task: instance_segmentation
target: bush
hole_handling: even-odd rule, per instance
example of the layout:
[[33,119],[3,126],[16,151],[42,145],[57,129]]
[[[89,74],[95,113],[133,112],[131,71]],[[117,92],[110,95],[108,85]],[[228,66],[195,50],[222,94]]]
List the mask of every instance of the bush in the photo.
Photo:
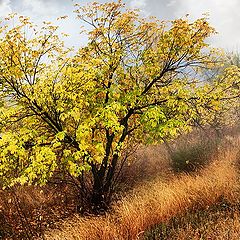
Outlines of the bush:
[[170,152],[171,161],[171,165],[174,171],[179,172],[192,172],[200,168],[205,166],[211,159],[216,153],[217,155],[218,142],[215,140],[217,139],[200,137],[200,140],[198,137],[197,139],[188,141],[184,141],[176,146],[174,150],[173,148]]

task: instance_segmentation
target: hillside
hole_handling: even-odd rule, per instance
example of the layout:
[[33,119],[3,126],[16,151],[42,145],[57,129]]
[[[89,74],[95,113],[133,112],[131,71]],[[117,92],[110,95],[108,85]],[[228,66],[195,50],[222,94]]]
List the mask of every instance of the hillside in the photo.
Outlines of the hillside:
[[48,231],[45,235],[46,239],[52,240],[71,239],[140,239],[210,239],[226,239],[239,239],[239,233],[240,227],[238,218],[239,214],[239,175],[237,166],[239,155],[239,139],[233,137],[230,142],[225,142],[225,146],[210,164],[205,168],[191,175],[187,174],[178,174],[173,177],[169,175],[169,178],[164,180],[162,177],[143,183],[114,205],[112,211],[105,216],[93,217],[82,217],[76,216],[64,222],[59,225],[60,229]]

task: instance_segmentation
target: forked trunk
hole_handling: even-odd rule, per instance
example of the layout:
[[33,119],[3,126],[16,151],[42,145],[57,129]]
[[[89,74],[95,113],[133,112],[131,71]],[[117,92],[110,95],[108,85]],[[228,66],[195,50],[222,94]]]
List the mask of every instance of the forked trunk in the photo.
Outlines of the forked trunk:
[[93,184],[91,200],[92,208],[95,212],[103,211],[107,210],[111,201],[114,176],[118,158],[118,155],[114,155],[112,159],[111,164],[105,169],[104,173],[100,170],[96,170],[95,166],[92,170],[94,183]]

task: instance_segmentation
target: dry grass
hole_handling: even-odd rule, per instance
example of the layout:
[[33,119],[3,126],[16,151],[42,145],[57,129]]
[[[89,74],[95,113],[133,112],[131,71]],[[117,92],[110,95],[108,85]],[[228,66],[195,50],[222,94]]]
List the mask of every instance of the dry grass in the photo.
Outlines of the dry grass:
[[142,146],[138,148],[134,154],[128,159],[128,164],[124,165],[119,181],[121,190],[126,188],[129,189],[135,188],[136,186],[140,185],[144,182],[150,181],[157,177],[164,179],[168,179],[173,177],[171,165],[171,160],[168,152],[166,148],[162,143],[158,145]]
[[9,190],[0,190],[0,239],[25,239],[23,240],[34,238],[33,236],[40,235],[43,230],[49,226],[54,227],[58,220],[71,216],[75,210],[75,199],[72,190],[64,184],[58,185],[52,184],[44,187],[29,186],[19,187]]
[[106,216],[92,217],[81,217],[77,216],[63,223],[61,229],[47,232],[45,236],[47,240],[70,240],[74,239],[101,240],[112,240],[116,239],[121,240],[131,240],[143,238],[144,232],[153,226],[160,223],[166,223],[175,216],[179,216],[198,209],[207,209],[211,206],[219,202],[220,199],[225,199],[232,204],[236,204],[239,197],[239,191],[238,187],[239,183],[239,176],[235,165],[236,163],[239,144],[235,139],[229,139],[236,145],[223,150],[221,155],[205,169],[198,174],[193,176],[184,174],[176,176],[173,180],[163,182],[162,178],[153,180],[137,188],[130,194],[125,197],[114,206],[112,212]]
[[[59,221],[71,216],[77,212],[77,194],[74,188],[62,183],[60,184],[49,184],[43,187],[31,186],[16,187],[10,191],[6,190],[0,190],[0,239],[31,239],[42,235],[42,233],[45,229],[57,227]],[[165,179],[168,177],[170,165],[169,166],[168,154],[164,146],[160,145],[156,146],[151,146],[139,149],[132,158],[131,165],[125,167],[119,188],[124,195],[127,195],[128,191],[135,186],[140,184],[144,181],[147,181],[154,176],[158,175]],[[159,152],[161,153],[161,157],[159,157]]]
[[176,217],[166,224],[163,223],[156,226],[150,231],[146,232],[144,238],[146,240],[155,240],[159,239],[164,240],[188,240],[192,239],[197,240],[201,239],[222,240],[236,240],[240,239],[240,215],[239,206],[233,207],[223,203],[214,205],[214,206],[208,209],[200,210],[189,213],[181,217]]

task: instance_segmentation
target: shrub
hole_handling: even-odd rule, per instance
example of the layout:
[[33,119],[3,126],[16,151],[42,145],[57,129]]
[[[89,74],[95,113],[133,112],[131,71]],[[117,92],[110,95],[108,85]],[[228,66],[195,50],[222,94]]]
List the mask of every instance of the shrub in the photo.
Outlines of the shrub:
[[171,165],[174,171],[179,172],[192,172],[202,167],[203,167],[212,159],[213,155],[217,154],[217,150],[218,144],[216,140],[217,139],[203,139],[205,138],[192,142],[184,142],[179,145],[173,150],[170,153],[171,161]]

